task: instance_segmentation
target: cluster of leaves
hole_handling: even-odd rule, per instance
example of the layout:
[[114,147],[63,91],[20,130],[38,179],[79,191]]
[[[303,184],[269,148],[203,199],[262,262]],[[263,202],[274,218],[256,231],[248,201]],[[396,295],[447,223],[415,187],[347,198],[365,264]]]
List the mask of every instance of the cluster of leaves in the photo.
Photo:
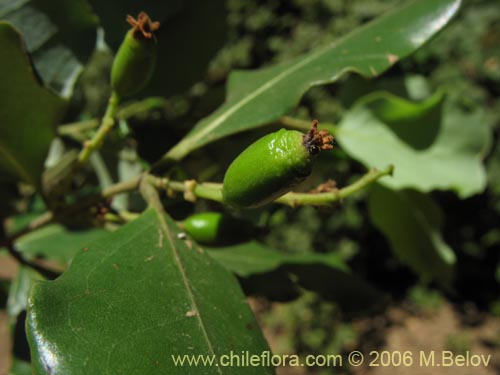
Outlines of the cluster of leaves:
[[[360,312],[384,301],[381,290],[392,291],[376,274],[395,272],[417,275],[424,282],[435,282],[447,290],[463,290],[464,272],[484,273],[484,281],[490,283],[499,259],[490,253],[498,246],[500,235],[487,222],[500,214],[488,204],[499,200],[492,144],[492,124],[497,124],[495,83],[499,80],[497,51],[491,47],[498,36],[498,18],[493,17],[494,2],[465,5],[450,32],[444,32],[414,58],[398,63],[437,33],[458,10],[461,1],[414,1],[363,28],[358,27],[394,5],[385,1],[346,2],[331,0],[299,1],[228,1],[226,11],[222,1],[176,1],[154,2],[114,1],[101,2],[80,0],[47,2],[17,0],[0,7],[2,48],[0,52],[0,107],[2,219],[8,217],[4,230],[9,237],[47,209],[58,212],[58,222],[18,238],[11,245],[27,259],[47,258],[56,271],[69,269],[55,281],[32,284],[42,276],[23,266],[9,287],[7,304],[14,334],[28,307],[28,336],[35,373],[99,373],[103,367],[113,372],[152,373],[175,371],[169,355],[193,353],[216,354],[244,350],[259,353],[267,349],[234,275],[247,295],[262,295],[275,300],[290,300],[308,288],[325,300],[333,300],[347,312]],[[285,114],[308,120],[317,116],[336,136],[341,149],[320,158],[318,167],[302,189],[306,190],[334,176],[340,187],[355,179],[366,168],[395,165],[395,178],[385,179],[368,191],[332,210],[278,208],[273,206],[241,214],[248,220],[268,228],[257,240],[225,248],[203,249],[183,235],[173,221],[193,212],[222,207],[206,201],[188,203],[180,199],[151,199],[152,206],[129,224],[110,224],[91,207],[75,216],[64,211],[116,182],[125,181],[163,160],[172,179],[220,180],[228,162],[256,137],[270,130],[263,125],[282,121]],[[92,134],[107,82],[77,79],[85,68],[84,79],[98,66],[109,67],[111,53],[102,44],[115,51],[126,29],[122,15],[146,10],[163,24],[158,37],[160,54],[156,73],[142,100],[123,104],[118,113],[119,129],[108,138],[102,151],[94,154],[89,167],[75,175],[71,186],[59,186],[57,178],[68,155]],[[123,213],[144,211],[145,203],[134,193],[114,198],[112,209]],[[321,344],[335,350],[344,344],[304,338],[305,350],[320,351]],[[476,223],[471,224],[462,207],[483,206]],[[12,372],[18,375],[30,370],[27,364],[16,359]],[[482,301],[488,303],[498,297],[490,286],[483,292]],[[476,266],[488,264],[490,272],[462,265],[473,256]],[[106,31],[92,54],[98,25]],[[77,130],[57,124],[78,121]],[[327,316],[338,307],[321,305]],[[394,256],[399,260],[396,271],[389,269]],[[443,209],[457,212],[456,219],[443,214]],[[476,53],[477,40],[485,40],[480,54]],[[389,75],[372,80],[397,63]],[[347,72],[356,72],[364,77],[345,77]],[[26,207],[14,207],[18,196]],[[143,196],[156,195],[144,187]],[[255,70],[229,72],[242,67]],[[225,103],[223,84],[228,81]],[[450,66],[458,55],[460,64]],[[306,303],[318,304],[316,296]],[[481,27],[470,30],[481,19]]]

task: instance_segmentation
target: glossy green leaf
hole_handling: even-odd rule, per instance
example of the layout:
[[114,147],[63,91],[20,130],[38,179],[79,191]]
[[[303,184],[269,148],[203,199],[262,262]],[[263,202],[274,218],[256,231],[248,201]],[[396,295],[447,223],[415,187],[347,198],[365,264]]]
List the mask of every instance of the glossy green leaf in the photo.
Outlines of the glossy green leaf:
[[96,31],[98,24],[98,19],[92,12],[86,0],[10,0],[8,6],[0,8],[0,18],[11,23],[22,33],[27,49],[31,56],[35,67],[45,85],[46,85],[65,97],[70,97],[78,77],[94,49],[96,41]]
[[276,120],[297,104],[303,94],[312,86],[330,83],[335,81],[347,72],[355,72],[367,77],[375,77],[384,72],[402,58],[413,52],[444,27],[459,8],[461,0],[420,0],[411,2],[368,24],[334,43],[312,51],[307,54],[274,66],[256,71],[237,71],[230,75],[227,90],[227,102],[211,115],[197,124],[185,138],[165,155],[165,159],[179,160],[195,149],[226,136],[257,127]]
[[245,277],[250,275],[273,271],[283,265],[302,264],[321,264],[346,272],[350,270],[338,254],[288,254],[278,251],[256,242],[250,242],[237,245],[218,248],[209,248],[208,253],[215,259],[225,267],[239,276]]
[[449,285],[453,278],[454,266],[456,259],[454,252],[444,241],[439,231],[443,223],[442,214],[439,207],[426,195],[412,190],[394,191],[377,184],[370,191],[368,204],[371,219],[375,226],[385,235],[389,242],[392,251],[402,262],[410,267],[426,281],[435,280],[445,285]]
[[343,149],[350,155],[369,167],[383,167],[388,164],[394,164],[395,170],[393,178],[385,179],[380,182],[394,189],[413,188],[424,192],[436,189],[456,191],[461,197],[467,197],[482,191],[486,184],[486,175],[482,160],[485,153],[489,147],[490,129],[482,111],[467,113],[443,98],[442,92],[438,92],[425,101],[414,103],[384,92],[377,92],[364,97],[345,117],[340,125],[337,140]]
[[29,233],[19,238],[15,244],[17,249],[29,258],[40,257],[56,261],[64,265],[68,265],[76,254],[91,242],[97,241],[108,233],[106,230],[96,228],[77,230],[70,230],[59,224],[51,224],[35,231]]
[[54,134],[54,128],[60,119],[66,106],[65,102],[40,85],[34,76],[30,62],[24,50],[20,34],[8,23],[0,22],[0,84],[0,179],[9,180],[21,180],[39,186],[45,158]]
[[[134,221],[90,246],[75,257],[69,269],[55,281],[37,283],[32,290],[29,302],[28,323],[28,336],[36,374],[99,374],[103,373],[132,375],[165,374],[185,374],[191,371],[186,367],[175,367],[171,355],[193,354],[218,355],[246,350],[257,354],[268,349],[255,320],[234,277],[194,244],[183,238],[172,220],[151,209]],[[202,374],[215,374],[272,373],[271,369],[245,367],[198,367],[196,372]]]

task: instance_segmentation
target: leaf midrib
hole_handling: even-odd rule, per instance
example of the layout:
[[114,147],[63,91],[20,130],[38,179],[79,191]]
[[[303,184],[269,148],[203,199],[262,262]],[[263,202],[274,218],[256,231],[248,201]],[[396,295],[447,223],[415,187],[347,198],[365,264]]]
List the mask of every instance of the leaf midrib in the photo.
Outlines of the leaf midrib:
[[[165,214],[160,202],[157,202],[161,205],[154,208],[157,215],[162,230],[166,235],[170,245],[171,250],[174,256],[175,263],[181,274],[183,283],[184,285],[191,303],[191,307],[195,312],[195,316],[198,321],[201,330],[205,338],[209,350],[212,355],[215,356],[215,352],[210,340],[205,324],[201,317],[201,313],[199,309],[193,292],[180,257],[176,249],[172,233],[169,228],[164,216]],[[218,373],[223,374],[220,366],[217,366]]]
[[[275,77],[263,85],[259,87],[251,94],[245,96],[228,109],[192,135],[189,135],[170,151],[167,155],[180,160],[187,152],[192,151],[188,145],[192,145],[197,143],[201,139],[209,134],[238,110],[256,98],[264,92],[270,87],[292,74],[299,69],[307,65],[313,60],[319,57],[344,43],[358,34],[363,32],[369,28],[373,28],[380,23],[391,17],[394,13],[399,12],[414,5],[417,1],[411,1],[404,5],[389,11],[381,17],[360,27],[336,41],[312,53],[306,57],[299,56],[300,60],[297,64],[293,64]],[[352,67],[346,67],[331,77],[332,82],[339,76],[349,71],[357,71]],[[390,52],[388,51],[380,54],[362,55],[365,61],[367,57],[378,58],[385,58]],[[461,1],[450,2],[449,6],[453,5],[453,11],[449,12],[452,16],[459,6]],[[417,44],[414,48],[416,48],[427,40],[427,39]],[[354,56],[338,56],[338,58],[346,57],[348,59]],[[393,65],[390,62],[388,66]],[[181,155],[178,155],[179,151]],[[401,56],[396,57],[401,58]]]
[[[333,45],[328,46],[312,54],[308,57],[303,59],[299,62],[290,66],[272,79],[259,87],[249,95],[246,95],[235,104],[225,111],[219,116],[209,123],[199,131],[189,138],[186,138],[185,142],[195,143],[200,139],[208,135],[237,111],[283,80],[305,66],[306,66],[314,60],[324,54],[330,51],[338,46],[339,41]],[[330,78],[333,80],[348,71],[357,70],[351,67],[347,67],[340,70]],[[362,57],[366,61],[366,57],[376,59],[385,58],[383,57],[387,54],[372,54],[371,56],[365,55]],[[355,56],[343,56],[338,59],[347,60],[353,60],[360,59]]]

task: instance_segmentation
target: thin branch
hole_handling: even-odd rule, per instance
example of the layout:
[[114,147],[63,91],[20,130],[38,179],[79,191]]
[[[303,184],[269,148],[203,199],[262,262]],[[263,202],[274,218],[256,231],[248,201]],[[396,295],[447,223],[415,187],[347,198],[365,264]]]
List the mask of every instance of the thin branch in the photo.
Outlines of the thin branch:
[[[150,97],[139,101],[135,101],[118,107],[115,116],[118,120],[126,120],[130,118],[145,113],[149,113],[151,110],[167,108],[168,102],[166,99],[159,97]],[[60,125],[57,129],[58,136],[67,136],[79,139],[83,136],[82,133],[98,128],[100,124],[99,118],[92,118],[94,119],[84,120],[77,122],[69,123]]]
[[[117,194],[133,191],[140,190],[143,196],[149,204],[159,208],[159,200],[156,190],[165,190],[169,192],[183,192],[185,200],[192,201],[198,198],[206,199],[223,203],[222,190],[222,183],[197,183],[193,180],[182,181],[172,181],[167,178],[158,177],[148,174],[144,174],[133,179],[115,184],[98,194],[67,208],[66,213],[72,213],[96,203],[101,199],[111,197]],[[363,189],[384,176],[392,175],[393,166],[391,165],[381,170],[373,168],[355,182],[339,190],[317,193],[299,193],[291,192],[277,199],[275,203],[287,205],[294,207],[303,205],[324,206],[329,206]],[[14,241],[20,237],[53,222],[55,218],[53,212],[46,212],[34,220],[26,227],[9,237],[6,241],[7,247],[12,256],[21,263],[34,269],[43,274],[53,276],[50,271],[25,259],[14,247]]]
[[303,205],[324,206],[329,206],[363,189],[383,176],[392,175],[393,171],[393,166],[391,165],[381,170],[374,168],[371,169],[357,181],[341,189],[320,193],[297,193],[291,192],[277,199],[276,202],[294,207]]
[[85,142],[84,141],[84,146],[79,155],[78,160],[78,164],[81,165],[85,164],[94,150],[100,148],[106,136],[111,130],[115,123],[115,117],[119,100],[119,96],[114,92],[112,92],[106,111],[102,119],[101,124],[99,128],[93,137],[93,138]]
[[58,127],[57,130],[58,135],[63,136],[72,136],[76,133],[78,134],[87,131],[92,130],[98,127],[100,123],[98,119],[91,119],[87,120],[65,124]]
[[180,192],[184,193],[184,198],[189,201],[193,201],[197,198],[206,199],[223,203],[222,192],[222,184],[218,183],[203,183],[199,184],[193,180],[188,180],[183,182],[177,181],[172,181],[167,178],[162,178],[151,175],[147,175],[148,180],[155,188],[168,191],[166,192]]
[[159,97],[150,97],[144,99],[140,101],[135,101],[120,107],[116,115],[117,118],[121,120],[125,120],[129,118],[143,114],[148,114],[151,110],[165,109],[169,107],[169,102],[165,98]]
[[[185,200],[192,201],[198,198],[224,203],[222,195],[222,184],[209,182],[199,183],[193,180],[182,181],[171,181],[170,179],[155,176],[148,174],[139,176],[135,177],[130,180],[115,184],[102,191],[101,193],[68,207],[67,212],[72,213],[96,203],[103,199],[109,198],[115,195],[138,190],[142,179],[145,179],[158,190],[164,190],[168,192],[183,192]],[[275,203],[293,206],[307,205],[320,206],[328,206],[353,194],[361,190],[381,178],[388,175],[392,175],[393,170],[393,166],[391,165],[381,170],[372,168],[356,182],[341,189],[320,193],[301,193],[291,192],[277,199]],[[26,227],[9,237],[11,242],[28,233],[53,222],[55,219],[53,212],[46,212],[35,219]]]
[[28,260],[24,258],[22,254],[16,249],[12,242],[7,242],[6,247],[10,255],[20,263],[20,264],[33,269],[48,279],[55,279],[60,274],[57,272],[55,272],[45,267]]
[[13,234],[14,235],[9,236],[8,241],[13,243],[15,240],[26,234],[35,230],[43,227],[53,222],[54,220],[54,216],[52,212],[45,212],[31,221],[27,226]]
[[[345,198],[363,189],[380,178],[388,175],[392,175],[394,166],[390,165],[382,170],[372,168],[356,182],[341,189],[320,193],[299,193],[291,192],[277,199],[275,203],[287,205],[294,207],[302,205],[325,206],[331,206],[336,202]],[[148,182],[158,189],[162,189],[167,191],[180,192],[184,193],[184,199],[191,201],[197,198],[201,198],[223,203],[222,190],[222,184],[214,183],[204,183],[198,184],[192,180],[182,182],[176,181],[172,181],[167,178],[163,178],[147,175]]]
[[128,192],[134,191],[138,189],[142,176],[138,176],[126,181],[120,182],[116,184],[110,186],[101,192],[101,196],[104,198],[109,198],[115,195]]
[[[115,195],[137,190],[142,176],[137,176],[130,180],[118,183],[111,186],[104,190],[99,194],[90,196],[73,205],[68,206],[66,210],[69,213],[76,213],[81,210],[99,202],[100,200],[110,198]],[[8,237],[8,241],[13,242],[24,235],[54,222],[56,218],[53,212],[48,211],[33,219],[27,226]]]

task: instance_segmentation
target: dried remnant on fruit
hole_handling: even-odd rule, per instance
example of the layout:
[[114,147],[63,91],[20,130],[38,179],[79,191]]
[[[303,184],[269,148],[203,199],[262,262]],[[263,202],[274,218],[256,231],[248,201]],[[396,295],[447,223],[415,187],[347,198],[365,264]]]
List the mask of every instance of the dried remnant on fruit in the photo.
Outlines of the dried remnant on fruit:
[[134,95],[145,87],[153,74],[156,62],[157,44],[154,33],[160,26],[159,22],[153,22],[145,12],[141,12],[135,20],[131,15],[127,16],[127,21],[132,27],[127,33],[114,59],[111,74],[111,81],[112,87],[116,94],[122,97]]

